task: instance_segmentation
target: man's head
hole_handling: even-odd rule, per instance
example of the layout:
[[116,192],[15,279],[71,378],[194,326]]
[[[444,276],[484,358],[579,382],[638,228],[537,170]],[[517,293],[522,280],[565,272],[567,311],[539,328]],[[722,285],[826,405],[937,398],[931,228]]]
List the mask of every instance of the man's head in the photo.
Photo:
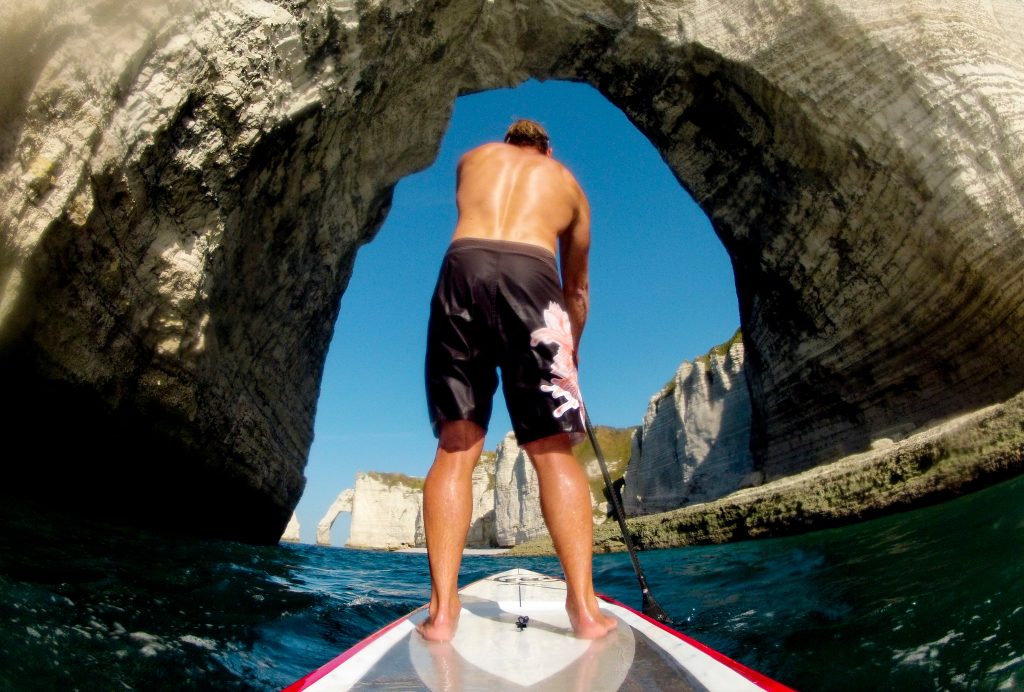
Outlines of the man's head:
[[549,136],[543,127],[537,122],[526,119],[519,119],[508,128],[503,142],[517,146],[536,149],[543,154],[547,154],[551,151]]

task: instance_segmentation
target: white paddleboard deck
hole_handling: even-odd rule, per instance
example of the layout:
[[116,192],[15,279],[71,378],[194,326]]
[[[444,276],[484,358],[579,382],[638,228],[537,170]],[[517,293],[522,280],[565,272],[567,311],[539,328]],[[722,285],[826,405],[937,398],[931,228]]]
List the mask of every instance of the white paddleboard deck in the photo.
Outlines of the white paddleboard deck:
[[[541,690],[545,691],[684,690],[784,690],[789,689],[642,615],[624,605],[602,597],[600,608],[620,621],[617,629],[599,640],[581,640],[574,636],[564,607],[566,588],[564,581],[516,567],[461,588],[462,611],[454,640],[442,643],[426,642],[414,628],[429,615],[425,606],[379,631],[321,668],[292,685],[288,690],[330,691],[356,689],[432,690]],[[523,615],[529,618],[524,628],[516,624]]]

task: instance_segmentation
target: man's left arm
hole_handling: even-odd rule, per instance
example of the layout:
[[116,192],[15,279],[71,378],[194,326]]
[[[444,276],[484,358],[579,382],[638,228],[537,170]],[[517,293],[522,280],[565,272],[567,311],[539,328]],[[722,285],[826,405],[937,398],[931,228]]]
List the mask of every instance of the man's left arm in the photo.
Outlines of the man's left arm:
[[589,311],[589,260],[590,238],[590,211],[589,204],[583,192],[579,190],[579,203],[575,217],[571,225],[559,238],[560,248],[560,265],[564,300],[569,317],[574,339],[574,353],[577,361],[580,341]]

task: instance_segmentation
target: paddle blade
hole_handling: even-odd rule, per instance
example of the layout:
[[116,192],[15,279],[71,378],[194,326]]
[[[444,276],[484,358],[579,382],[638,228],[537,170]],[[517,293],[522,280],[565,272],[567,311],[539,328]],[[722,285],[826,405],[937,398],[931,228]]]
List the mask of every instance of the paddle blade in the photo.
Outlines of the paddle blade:
[[658,622],[665,624],[672,623],[667,614],[648,591],[644,591],[642,598],[642,613]]

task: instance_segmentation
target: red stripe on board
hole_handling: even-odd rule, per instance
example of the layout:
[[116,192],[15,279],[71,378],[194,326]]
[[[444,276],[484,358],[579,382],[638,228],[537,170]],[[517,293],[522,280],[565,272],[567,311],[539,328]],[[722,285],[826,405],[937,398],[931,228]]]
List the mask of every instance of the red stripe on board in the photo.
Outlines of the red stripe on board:
[[288,686],[281,692],[296,692],[307,688],[333,671],[385,634],[427,606],[422,606],[405,616],[398,619],[362,640],[332,660]]
[[709,656],[764,689],[773,692],[795,692],[794,690],[738,662],[686,635],[673,629],[662,623],[610,597],[601,594],[597,594],[599,598],[609,603],[622,607],[664,631],[672,635]]

